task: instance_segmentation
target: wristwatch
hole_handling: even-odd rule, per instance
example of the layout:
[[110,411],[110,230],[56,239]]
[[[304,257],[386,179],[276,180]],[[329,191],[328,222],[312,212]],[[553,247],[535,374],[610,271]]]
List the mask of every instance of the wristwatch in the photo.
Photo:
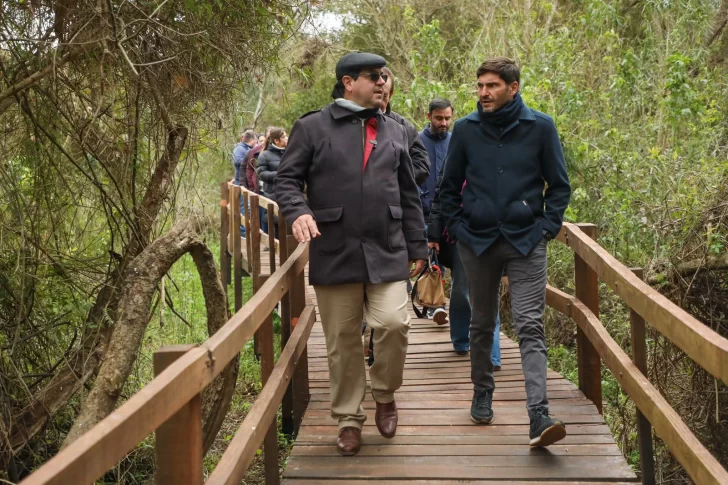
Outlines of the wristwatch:
[[550,232],[544,229],[542,232],[543,234],[543,238],[548,242],[555,238],[554,237]]

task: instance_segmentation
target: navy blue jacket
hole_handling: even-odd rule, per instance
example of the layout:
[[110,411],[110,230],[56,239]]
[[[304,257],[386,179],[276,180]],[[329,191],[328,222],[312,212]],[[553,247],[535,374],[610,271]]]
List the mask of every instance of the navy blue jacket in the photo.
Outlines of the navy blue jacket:
[[451,133],[448,132],[442,135],[435,135],[430,132],[430,126],[429,123],[419,135],[422,142],[426,148],[430,164],[430,169],[428,177],[423,184],[419,185],[421,203],[425,220],[428,221],[431,207],[435,194],[437,184],[443,168],[451,137]]
[[[524,105],[517,120],[501,130],[490,124],[482,123],[478,110],[455,122],[448,154],[448,160],[439,194],[443,219],[449,233],[480,255],[502,235],[523,254],[527,255],[544,236],[544,229],[551,236],[557,235],[561,228],[564,214],[569,202],[571,191],[562,149],[553,119]],[[464,180],[468,182],[461,194]]]

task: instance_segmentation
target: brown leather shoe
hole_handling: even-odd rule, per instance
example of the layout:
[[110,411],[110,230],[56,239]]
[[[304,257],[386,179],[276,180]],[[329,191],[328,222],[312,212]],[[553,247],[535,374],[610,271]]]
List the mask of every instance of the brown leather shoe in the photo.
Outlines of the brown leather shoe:
[[398,419],[397,407],[394,401],[390,403],[376,403],[375,421],[377,428],[382,436],[386,438],[392,438],[395,436],[397,427]]
[[361,430],[355,427],[345,427],[340,430],[336,444],[338,452],[343,456],[351,456],[355,455],[359,452],[361,443]]

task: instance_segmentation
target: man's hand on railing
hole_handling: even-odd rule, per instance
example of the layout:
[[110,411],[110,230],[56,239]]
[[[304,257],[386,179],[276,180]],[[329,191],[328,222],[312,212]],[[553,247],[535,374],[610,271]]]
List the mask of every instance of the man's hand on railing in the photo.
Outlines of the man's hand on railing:
[[420,274],[424,266],[425,262],[424,260],[415,260],[413,261],[409,261],[410,271],[409,277],[412,278]]
[[304,242],[308,242],[312,239],[321,235],[317,227],[315,219],[309,214],[305,214],[298,217],[294,222],[292,226],[294,236],[299,243]]

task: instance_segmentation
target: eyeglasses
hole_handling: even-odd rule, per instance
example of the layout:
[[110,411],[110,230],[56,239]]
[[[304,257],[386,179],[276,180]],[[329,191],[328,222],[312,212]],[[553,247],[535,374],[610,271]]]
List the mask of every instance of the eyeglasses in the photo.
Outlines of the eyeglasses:
[[388,75],[386,74],[381,73],[377,72],[369,72],[365,73],[361,73],[361,75],[368,77],[372,82],[376,83],[379,81],[380,77],[385,84],[388,80]]

